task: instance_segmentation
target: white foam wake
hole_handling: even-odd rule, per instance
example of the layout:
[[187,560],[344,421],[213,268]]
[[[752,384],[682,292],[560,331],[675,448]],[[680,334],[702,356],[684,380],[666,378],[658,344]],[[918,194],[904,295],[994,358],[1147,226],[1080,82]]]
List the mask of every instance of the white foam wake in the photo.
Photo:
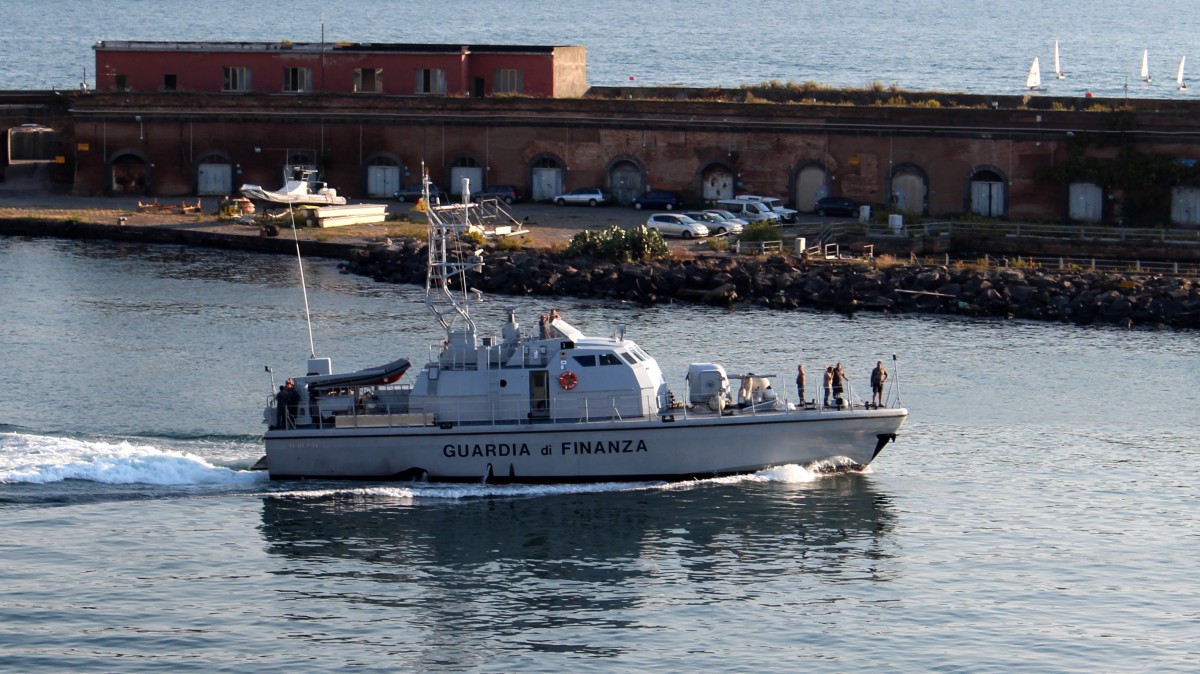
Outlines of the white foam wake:
[[73,479],[112,484],[187,485],[249,484],[267,480],[267,476],[260,472],[242,471],[215,465],[192,453],[123,441],[84,440],[71,438],[13,433],[0,433],[0,483],[24,483],[41,484]]
[[683,490],[702,488],[706,486],[772,482],[793,484],[813,482],[821,475],[798,465],[788,465],[744,475],[674,482],[602,483],[543,485],[429,484],[406,484],[402,486],[374,486],[281,491],[266,494],[271,497],[309,499],[336,498],[365,503],[391,503],[409,505],[421,500],[459,500],[490,497],[523,497],[634,491]]

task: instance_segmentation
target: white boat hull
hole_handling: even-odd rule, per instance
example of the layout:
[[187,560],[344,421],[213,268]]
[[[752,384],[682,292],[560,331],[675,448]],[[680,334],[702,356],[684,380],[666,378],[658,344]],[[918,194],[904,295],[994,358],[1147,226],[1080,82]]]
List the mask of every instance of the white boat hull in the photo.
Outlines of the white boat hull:
[[748,473],[776,466],[828,462],[840,467],[867,466],[899,430],[907,416],[905,409],[857,410],[850,411],[806,410],[730,416],[675,416],[673,421],[650,420],[591,423],[547,423],[514,425],[428,426],[270,430],[265,437],[267,468],[272,479],[351,479],[370,480],[423,479],[431,481],[560,482],[679,479]]

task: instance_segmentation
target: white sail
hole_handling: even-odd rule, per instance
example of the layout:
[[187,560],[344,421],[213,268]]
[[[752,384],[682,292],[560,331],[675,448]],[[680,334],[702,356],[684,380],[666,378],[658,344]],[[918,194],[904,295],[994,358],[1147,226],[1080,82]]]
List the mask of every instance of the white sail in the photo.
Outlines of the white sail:
[[1143,52],[1140,70],[1140,79],[1144,82],[1150,82],[1152,78],[1149,73],[1148,64],[1148,50],[1144,50]]
[[1059,44],[1058,40],[1055,40],[1054,45],[1054,69],[1058,80],[1059,79],[1065,79],[1065,74],[1061,68],[1060,61]]
[[1040,66],[1038,57],[1034,57],[1033,61],[1027,77],[1026,87],[1031,90],[1035,90],[1041,86]]
[[1182,56],[1178,69],[1176,81],[1177,82],[1178,90],[1183,91],[1188,88],[1184,82],[1184,72],[1186,56]]

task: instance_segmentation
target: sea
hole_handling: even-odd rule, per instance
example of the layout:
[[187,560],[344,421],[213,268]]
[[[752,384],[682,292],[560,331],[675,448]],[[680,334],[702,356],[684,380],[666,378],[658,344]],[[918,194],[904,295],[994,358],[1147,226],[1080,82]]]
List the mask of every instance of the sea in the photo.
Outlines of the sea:
[[[487,295],[472,311],[484,332],[498,333],[510,307],[526,326],[552,307],[587,334],[609,334],[618,326],[657,358],[678,392],[689,362],[721,361],[729,370],[765,373],[789,391],[797,362],[810,373],[841,361],[860,390],[877,359],[892,371],[893,394],[911,413],[898,439],[861,473],[817,474],[795,465],[728,479],[563,486],[422,485],[406,483],[272,482],[251,467],[262,454],[262,410],[279,380],[302,371],[311,352],[332,358],[336,370],[367,368],[406,356],[420,364],[442,337],[422,301],[422,289],[343,274],[331,260],[303,260],[307,307],[296,257],[125,243],[6,237],[0,239],[0,350],[5,364],[0,407],[0,671],[41,672],[1079,672],[1194,672],[1200,670],[1200,590],[1194,575],[1200,548],[1200,407],[1197,333],[937,316],[838,314]],[[1045,64],[1057,37],[1069,75],[1059,85],[1115,96],[1148,48],[1157,73],[1196,44],[1200,19],[1190,6],[1170,0],[1137,11],[1117,2],[1045,3],[729,3],[321,2],[266,3],[65,0],[41,5],[6,3],[0,29],[0,89],[71,87],[90,77],[90,46],[95,39],[274,40],[362,41],[586,44],[592,84],[738,85],[774,79],[860,86],[875,80],[915,89],[1017,93],[1033,54]],[[1128,95],[1176,96],[1159,77]]]
[[[732,87],[774,81],[861,88],[878,84],[916,91],[942,91],[981,94],[1023,94],[1033,58],[1039,59],[1044,95],[1189,99],[1200,93],[1200,14],[1191,0],[1164,0],[1143,7],[1120,0],[1080,0],[1058,3],[1041,0],[960,0],[956,2],[845,0],[731,2],[712,0],[557,0],[444,0],[434,3],[405,0],[295,0],[285,3],[238,0],[208,0],[200,6],[190,0],[53,0],[41,3],[7,0],[0,4],[0,90],[95,87],[93,44],[99,40],[254,41],[581,45],[588,48],[588,82],[598,86],[641,86]],[[1189,91],[1177,91],[1176,78],[1183,57]],[[1143,51],[1147,53],[1151,82],[1145,85],[1139,77]],[[1063,80],[1054,75],[1054,43],[1058,41]]]

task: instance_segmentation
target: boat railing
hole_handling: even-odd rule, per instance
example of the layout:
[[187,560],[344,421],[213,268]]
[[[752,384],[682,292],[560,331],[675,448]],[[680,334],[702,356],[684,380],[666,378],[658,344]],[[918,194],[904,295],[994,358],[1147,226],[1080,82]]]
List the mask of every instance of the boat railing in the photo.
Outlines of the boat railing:
[[313,415],[311,425],[321,428],[393,428],[435,426],[447,427],[462,426],[514,426],[547,423],[587,423],[644,421],[652,417],[658,408],[654,395],[627,394],[623,395],[597,394],[561,398],[553,402],[528,399],[491,401],[485,395],[471,400],[450,400],[432,401],[415,404],[378,402],[367,406],[353,405],[342,411],[325,417]]

